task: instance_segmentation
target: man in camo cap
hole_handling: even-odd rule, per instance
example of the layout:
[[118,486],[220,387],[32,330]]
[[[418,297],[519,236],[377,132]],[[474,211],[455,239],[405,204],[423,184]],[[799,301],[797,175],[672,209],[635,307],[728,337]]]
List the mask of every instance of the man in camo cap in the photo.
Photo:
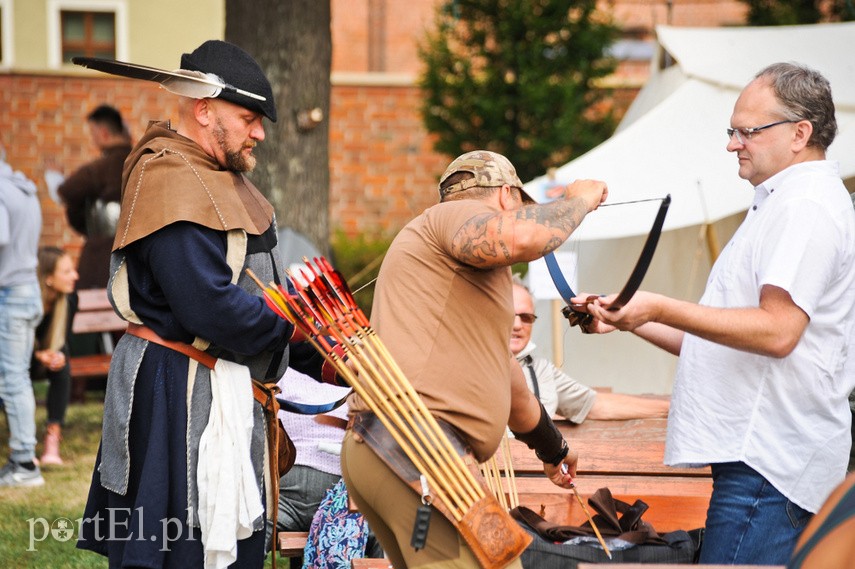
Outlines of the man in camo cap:
[[[518,189],[525,203],[536,203],[522,188],[523,184],[517,176],[515,168],[507,158],[500,154],[490,151],[478,150],[461,155],[449,165],[440,180],[439,186],[440,200],[451,194],[462,191],[476,186],[484,188],[495,188],[507,184]],[[474,177],[449,185],[444,185],[445,179],[458,172],[470,172]]]
[[[438,421],[452,425],[479,463],[492,457],[508,424],[544,463],[544,471],[555,484],[569,489],[578,459],[527,387],[521,368],[508,348],[514,318],[510,265],[542,257],[565,241],[589,211],[596,209],[608,194],[604,182],[580,180],[566,187],[562,196],[547,204],[537,204],[522,191],[522,184],[512,164],[501,154],[482,150],[464,154],[452,162],[439,181],[440,203],[426,210],[397,234],[382,264],[376,286],[371,321],[402,370]],[[433,507],[426,543],[417,550],[410,543],[420,498],[380,457],[386,455],[389,446],[377,445],[365,403],[354,395],[349,402],[355,431],[370,434],[362,439],[349,432],[343,444],[342,472],[351,496],[376,533],[393,566],[478,567],[471,548],[459,539],[454,525]],[[510,566],[520,567],[518,557]]]

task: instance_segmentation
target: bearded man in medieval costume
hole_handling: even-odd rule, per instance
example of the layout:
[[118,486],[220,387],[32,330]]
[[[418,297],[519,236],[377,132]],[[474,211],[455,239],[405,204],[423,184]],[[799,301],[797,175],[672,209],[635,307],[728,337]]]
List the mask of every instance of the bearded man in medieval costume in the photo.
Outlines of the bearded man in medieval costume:
[[243,174],[254,167],[253,147],[264,139],[263,117],[277,121],[272,89],[260,66],[242,49],[222,41],[208,41],[181,58],[181,70],[211,74],[230,88],[204,98],[180,97],[179,122],[176,131],[166,122],[151,125],[125,162],[121,214],[112,253],[109,295],[114,308],[130,325],[113,353],[105,402],[103,436],[77,546],[109,556],[111,567],[262,567],[264,554],[265,504],[278,504],[270,494],[276,485],[269,467],[275,451],[264,442],[272,433],[252,380],[275,383],[289,365],[319,380],[335,381],[335,374],[312,347],[294,337],[294,327],[266,307],[259,288],[244,270],[250,268],[264,282],[285,282],[278,250],[273,207]]

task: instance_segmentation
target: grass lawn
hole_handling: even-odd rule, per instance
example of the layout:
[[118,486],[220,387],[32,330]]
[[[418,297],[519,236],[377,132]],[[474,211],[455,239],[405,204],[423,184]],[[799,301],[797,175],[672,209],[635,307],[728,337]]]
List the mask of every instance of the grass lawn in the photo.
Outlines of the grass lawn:
[[[87,403],[69,405],[61,450],[65,465],[42,470],[45,486],[33,488],[0,488],[0,553],[0,567],[107,568],[106,559],[94,553],[81,551],[75,548],[78,521],[83,512],[101,433],[102,405],[98,394],[90,394]],[[34,386],[38,403],[36,418],[39,443],[36,453],[41,453],[46,412],[43,404],[47,382],[36,382]],[[50,524],[57,529],[62,517],[74,524],[73,538],[63,541],[56,540],[50,533]],[[5,414],[0,414],[0,445],[4,465],[8,455],[8,431]]]
[[[33,488],[0,488],[0,568],[38,568],[99,569],[108,567],[106,558],[91,552],[75,549],[79,523],[85,505],[100,437],[103,406],[102,401],[103,394],[91,392],[85,404],[71,404],[68,410],[61,448],[64,465],[43,470],[44,486]],[[38,404],[36,416],[38,441],[37,454],[41,453],[46,412],[44,403],[47,382],[36,382],[34,388]],[[5,413],[0,413],[0,459],[4,465],[8,456],[8,431]],[[56,540],[49,530],[57,530],[64,517],[69,528],[73,525],[73,536],[66,541]],[[277,567],[288,568],[288,559],[277,559]],[[271,566],[269,555],[264,567]]]

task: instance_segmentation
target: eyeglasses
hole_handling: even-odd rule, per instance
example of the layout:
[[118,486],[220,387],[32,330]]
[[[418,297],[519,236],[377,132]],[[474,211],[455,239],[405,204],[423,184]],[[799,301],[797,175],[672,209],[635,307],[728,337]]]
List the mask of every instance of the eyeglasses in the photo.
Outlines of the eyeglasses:
[[748,128],[726,128],[729,141],[735,134],[738,143],[744,145],[746,141],[751,140],[752,136],[756,133],[769,128],[782,124],[798,122],[793,120],[784,120],[761,126]]
[[530,313],[518,313],[514,315],[520,318],[523,323],[528,324],[533,324],[537,318],[536,314]]

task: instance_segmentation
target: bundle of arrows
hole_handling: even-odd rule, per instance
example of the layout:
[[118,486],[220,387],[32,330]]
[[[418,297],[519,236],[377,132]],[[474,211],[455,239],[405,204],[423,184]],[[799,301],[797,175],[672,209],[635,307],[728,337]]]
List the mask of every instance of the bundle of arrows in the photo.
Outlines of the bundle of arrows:
[[426,477],[429,487],[445,505],[455,520],[460,521],[471,507],[485,496],[485,491],[467,467],[371,326],[368,319],[358,306],[342,276],[324,258],[304,259],[307,268],[299,274],[287,273],[295,293],[290,293],[285,286],[272,283],[266,286],[256,280],[263,291],[268,305],[282,317],[293,323],[297,329],[325,358],[375,413],[422,475]]
[[530,540],[491,493],[476,478],[407,379],[357,304],[344,278],[322,257],[311,260],[304,259],[306,267],[298,274],[287,272],[293,293],[285,286],[273,283],[265,285],[248,271],[262,290],[269,306],[282,317],[293,323],[297,330],[336,370],[375,414],[422,476],[422,503],[440,503],[473,551],[481,566],[485,568],[502,567],[518,556]]
[[[486,483],[482,485],[466,465],[389,352],[356,302],[346,282],[324,257],[311,260],[304,259],[306,268],[299,273],[287,272],[293,293],[281,284],[264,285],[250,270],[246,271],[262,290],[268,306],[298,330],[367,404],[422,475],[423,501],[428,497],[432,503],[434,496],[426,496],[428,487],[453,519],[483,567],[501,566],[518,555],[529,539],[525,539],[512,548],[495,547],[496,525],[519,532],[519,528],[507,515],[507,509],[519,505],[507,439],[500,449],[506,465],[505,477],[510,486],[506,499],[495,457],[480,467]],[[611,554],[577,492],[576,495],[609,558]]]

